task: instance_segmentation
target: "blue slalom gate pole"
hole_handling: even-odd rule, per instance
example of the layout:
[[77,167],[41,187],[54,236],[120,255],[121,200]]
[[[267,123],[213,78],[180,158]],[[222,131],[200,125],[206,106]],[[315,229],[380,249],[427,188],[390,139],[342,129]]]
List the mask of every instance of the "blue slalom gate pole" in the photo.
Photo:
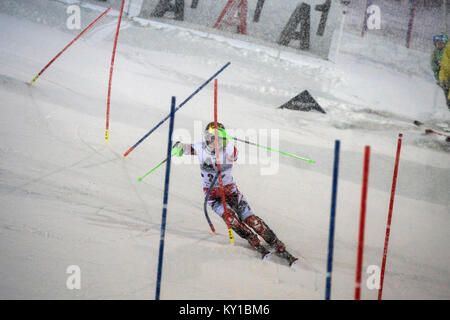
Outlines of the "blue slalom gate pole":
[[[178,106],[175,110],[175,112],[177,111],[183,106],[194,96],[200,91],[211,81],[226,68],[232,63],[230,62],[226,64],[218,71],[205,82],[195,91]],[[138,142],[125,152],[123,156],[125,157],[132,151],[141,143],[152,133],[168,119],[170,118],[170,114],[162,120],[153,128],[141,138]]]
[[168,140],[166,168],[164,193],[162,214],[161,231],[158,264],[157,276],[156,289],[155,300],[160,300],[160,296],[161,282],[163,261],[164,247],[165,232],[166,224],[167,210],[169,187],[170,173],[172,150],[172,136],[174,124],[175,107],[176,99],[175,97],[172,97],[171,103],[171,107],[169,127],[169,135]]
[[337,189],[338,179],[339,160],[340,146],[340,141],[336,139],[335,144],[334,163],[332,188],[331,211],[330,223],[329,236],[328,256],[327,267],[326,286],[325,295],[325,299],[330,301],[331,291],[332,269],[333,256],[334,238],[336,208]]

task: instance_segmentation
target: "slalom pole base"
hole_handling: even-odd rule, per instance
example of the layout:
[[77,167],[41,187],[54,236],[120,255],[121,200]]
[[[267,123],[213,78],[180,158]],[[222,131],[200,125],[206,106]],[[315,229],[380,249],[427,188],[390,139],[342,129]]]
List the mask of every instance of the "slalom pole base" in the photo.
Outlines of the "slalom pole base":
[[126,157],[130,152],[134,150],[134,148],[132,147],[122,155],[124,156],[122,157]]
[[229,238],[231,245],[234,245],[235,244],[232,230],[230,227],[228,230]]
[[31,85],[36,81],[39,76],[38,74],[35,78],[33,78],[29,84],[30,85]]
[[106,130],[105,133],[105,142],[109,142],[109,130]]

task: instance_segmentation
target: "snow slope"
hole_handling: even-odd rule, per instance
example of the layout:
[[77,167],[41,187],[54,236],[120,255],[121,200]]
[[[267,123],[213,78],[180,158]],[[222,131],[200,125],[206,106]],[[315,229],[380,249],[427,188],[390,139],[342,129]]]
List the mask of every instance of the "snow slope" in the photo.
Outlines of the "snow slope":
[[[224,223],[210,212],[218,234],[212,236],[203,215],[203,200],[198,167],[195,163],[177,163],[172,166],[161,299],[323,299],[328,237],[332,166],[334,139],[340,139],[342,144],[340,179],[339,184],[332,298],[353,299],[363,151],[364,145],[371,145],[372,151],[365,248],[364,268],[381,263],[397,136],[400,131],[404,136],[384,292],[385,299],[450,299],[449,178],[448,145],[435,137],[425,136],[412,123],[413,118],[447,126],[450,118],[442,97],[435,95],[433,82],[429,77],[370,61],[359,54],[358,43],[350,34],[346,35],[343,53],[335,63],[289,52],[274,55],[274,48],[246,45],[159,24],[142,25],[128,20],[123,21],[114,73],[109,144],[104,143],[104,133],[108,72],[116,18],[110,15],[70,49],[31,87],[27,83],[77,32],[65,30],[65,5],[52,1],[4,1],[0,5],[0,37],[0,200],[0,298],[154,299],[154,294],[159,243],[164,173],[163,167],[141,182],[136,179],[165,157],[168,124],[164,124],[124,160],[122,154],[168,113],[172,94],[181,102],[203,82],[228,61],[232,63],[219,78],[219,119],[229,128],[274,133],[274,138],[259,142],[316,160],[315,165],[262,152],[257,164],[242,161],[234,169],[235,179],[255,212],[264,219],[302,262],[292,270],[275,256],[263,263],[244,241],[236,236],[236,246],[229,246]],[[212,119],[213,88],[210,84],[176,114],[175,135],[185,141],[198,141],[198,129]],[[325,109],[327,115],[280,110],[275,108],[307,88]],[[67,290],[68,265],[79,265],[82,273],[82,290]],[[82,9],[84,26],[100,12]],[[363,286],[362,299],[375,299],[378,293]],[[250,159],[253,150],[238,143],[242,158]],[[380,46],[376,39],[367,36],[364,46]],[[262,174],[270,168],[279,168],[273,175]]]

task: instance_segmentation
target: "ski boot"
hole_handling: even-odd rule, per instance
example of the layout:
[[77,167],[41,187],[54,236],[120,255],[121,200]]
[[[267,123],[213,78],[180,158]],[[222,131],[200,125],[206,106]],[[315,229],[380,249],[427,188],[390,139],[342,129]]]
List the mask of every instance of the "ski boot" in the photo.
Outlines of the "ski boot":
[[295,257],[286,250],[286,246],[281,241],[277,239],[273,245],[276,249],[276,251],[275,251],[278,256],[286,260],[291,268],[298,260],[299,259]]
[[298,260],[299,259],[290,254],[287,250],[284,250],[280,252],[276,252],[278,253],[276,254],[282,258],[286,259],[290,267],[292,267]]
[[271,252],[264,246],[260,244],[257,245],[253,247],[261,254],[261,256],[262,260],[266,260],[271,254]]

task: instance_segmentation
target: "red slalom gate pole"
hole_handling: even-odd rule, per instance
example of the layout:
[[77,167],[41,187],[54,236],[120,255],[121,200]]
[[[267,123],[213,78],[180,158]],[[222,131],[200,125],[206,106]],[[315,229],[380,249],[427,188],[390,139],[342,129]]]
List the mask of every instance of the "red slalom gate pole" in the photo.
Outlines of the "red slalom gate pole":
[[62,55],[62,53],[66,51],[69,47],[83,35],[93,26],[107,14],[111,9],[111,7],[104,12],[88,26],[77,36],[56,55],[39,73],[31,80],[30,85],[34,83],[45,71],[58,57]]
[[402,140],[403,135],[400,132],[398,140],[396,156],[393,178],[391,193],[389,208],[388,218],[387,223],[385,240],[384,247],[382,264],[380,278],[380,288],[378,294],[378,300],[382,300],[382,295],[384,278],[387,256],[390,233],[391,224],[393,208],[395,194],[399,163],[400,155]]
[[408,25],[407,35],[406,40],[406,46],[409,50],[412,35],[412,31],[414,23],[415,14],[416,10],[416,6],[417,2],[416,0],[410,0],[411,4],[410,15],[410,19]]
[[360,300],[361,284],[361,279],[363,260],[364,238],[365,223],[366,209],[367,191],[369,171],[370,153],[370,146],[366,146],[365,149],[364,159],[363,174],[362,186],[361,203],[360,220],[359,233],[358,247],[357,264],[356,271],[355,294],[355,300]]
[[241,2],[240,21],[239,32],[242,34],[246,35],[247,33],[247,21],[246,23],[247,17],[247,1],[245,0]]
[[118,39],[120,28],[123,13],[125,0],[122,0],[121,8],[117,26],[116,32],[113,49],[111,62],[110,71],[108,90],[107,102],[106,121],[105,141],[108,142],[109,140],[109,127],[110,105],[111,93],[112,79],[114,66],[115,56]]
[[364,37],[367,26],[367,10],[369,6],[369,0],[366,0],[366,3],[364,15],[363,27],[362,30],[361,37]]
[[[217,86],[218,81],[219,80],[215,79],[214,84],[214,114],[215,136],[215,145],[216,163],[219,174],[218,177],[220,190],[221,192],[221,196],[224,212],[225,218],[227,215],[226,201],[223,187],[222,176],[220,173],[220,165],[219,152],[217,122],[217,96],[218,84]],[[233,232],[232,231],[231,226],[227,219],[225,219],[227,225],[230,243],[234,244]],[[212,187],[211,185],[210,188]]]

